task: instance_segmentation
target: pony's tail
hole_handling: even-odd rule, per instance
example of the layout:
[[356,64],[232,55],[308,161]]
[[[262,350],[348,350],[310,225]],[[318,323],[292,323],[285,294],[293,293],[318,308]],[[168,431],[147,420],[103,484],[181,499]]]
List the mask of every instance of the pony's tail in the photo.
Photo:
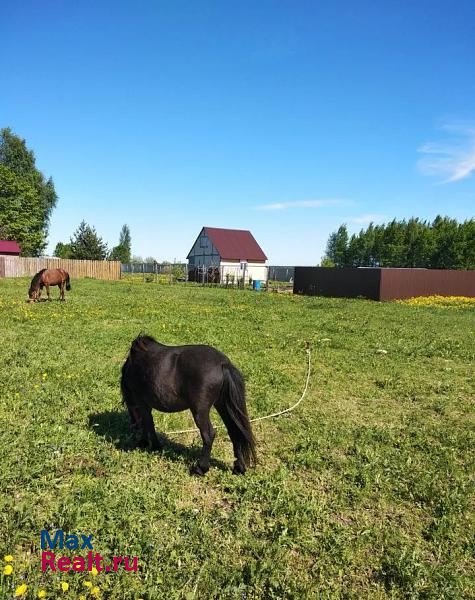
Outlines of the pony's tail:
[[241,453],[244,462],[247,467],[255,465],[257,461],[256,450],[256,445],[247,411],[245,400],[245,385],[242,375],[238,369],[231,364],[223,365],[224,381],[220,401],[220,410],[226,413],[224,421],[233,444]]
[[130,428],[133,429],[140,425],[142,420],[139,412],[134,402],[132,393],[129,385],[129,381],[130,358],[128,357],[122,368],[120,385],[122,398],[122,402],[128,411],[130,419]]
[[66,279],[66,290],[69,291],[71,290],[70,278],[69,274],[67,274]]

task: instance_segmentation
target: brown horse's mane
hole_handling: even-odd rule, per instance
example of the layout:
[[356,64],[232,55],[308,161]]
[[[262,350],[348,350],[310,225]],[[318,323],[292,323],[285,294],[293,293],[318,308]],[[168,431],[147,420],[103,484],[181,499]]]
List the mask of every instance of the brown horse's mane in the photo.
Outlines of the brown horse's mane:
[[36,289],[40,286],[40,282],[42,275],[47,269],[45,268],[39,271],[39,272],[35,274],[31,282],[30,287],[30,291],[34,291]]

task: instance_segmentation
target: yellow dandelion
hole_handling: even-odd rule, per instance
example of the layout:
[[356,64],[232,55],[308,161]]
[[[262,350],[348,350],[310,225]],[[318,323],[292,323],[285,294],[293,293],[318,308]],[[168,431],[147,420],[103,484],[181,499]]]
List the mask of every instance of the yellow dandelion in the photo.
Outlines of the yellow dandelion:
[[12,562],[13,560],[13,556],[11,555],[5,555],[4,557],[4,561],[7,562]]
[[69,584],[66,582],[62,582],[61,585],[61,587],[63,591],[67,591],[69,588]]
[[23,585],[18,586],[15,591],[15,597],[20,597],[24,595],[27,591],[28,587],[26,584],[21,584]]
[[45,598],[46,596],[46,591],[44,590],[40,590],[37,595],[39,599],[40,598]]
[[93,576],[94,576],[98,575],[98,571],[96,567],[92,567],[91,572]]
[[44,381],[47,377],[47,374],[46,372],[42,374],[42,377]]
[[84,581],[83,584],[85,586],[91,588],[93,584],[92,583],[91,581]]
[[6,565],[4,568],[4,575],[11,575],[12,571],[13,573],[13,569],[12,565]]
[[98,596],[100,592],[100,588],[96,586],[92,588],[91,593],[92,594]]

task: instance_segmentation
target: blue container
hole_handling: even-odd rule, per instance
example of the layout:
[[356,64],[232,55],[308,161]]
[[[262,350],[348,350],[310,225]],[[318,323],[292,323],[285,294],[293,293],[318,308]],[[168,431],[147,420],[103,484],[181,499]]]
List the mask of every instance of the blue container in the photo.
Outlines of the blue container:
[[256,291],[260,291],[261,287],[261,281],[259,280],[254,280],[253,283],[253,289]]

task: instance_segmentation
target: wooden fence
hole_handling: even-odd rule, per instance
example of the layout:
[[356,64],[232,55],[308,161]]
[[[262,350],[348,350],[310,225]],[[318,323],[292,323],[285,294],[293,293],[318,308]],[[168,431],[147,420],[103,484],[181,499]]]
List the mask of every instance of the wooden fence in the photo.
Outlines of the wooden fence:
[[118,261],[104,261],[82,260],[47,258],[28,258],[12,256],[0,256],[0,277],[23,277],[32,276],[42,269],[46,268],[51,269],[60,268],[66,270],[72,278],[88,277],[106,280],[117,280],[121,278],[121,263]]

